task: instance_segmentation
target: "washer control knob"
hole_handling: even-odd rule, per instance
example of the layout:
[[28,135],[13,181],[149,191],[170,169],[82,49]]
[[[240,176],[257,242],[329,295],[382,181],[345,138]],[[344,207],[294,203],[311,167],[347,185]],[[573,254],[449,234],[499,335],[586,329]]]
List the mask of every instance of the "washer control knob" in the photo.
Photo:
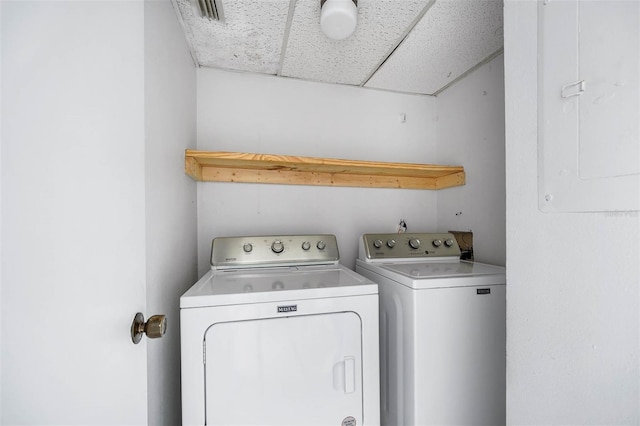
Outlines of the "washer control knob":
[[448,239],[444,241],[445,246],[448,247],[452,247],[454,245],[454,241],[452,239]]
[[306,241],[302,243],[302,248],[304,251],[308,251],[309,250],[311,246],[310,242]]
[[383,243],[382,240],[378,239],[374,241],[373,244],[375,248],[379,248],[381,247]]
[[275,253],[282,253],[284,250],[284,246],[282,242],[280,241],[274,241],[271,246],[271,250]]
[[243,251],[247,253],[250,253],[253,249],[253,248],[252,244],[248,243],[247,243],[243,245]]
[[418,249],[420,246],[420,240],[415,238],[413,238],[409,240],[409,246],[414,249]]
[[442,244],[442,240],[438,239],[432,241],[432,245],[437,248],[441,246]]
[[387,247],[392,248],[396,245],[396,241],[393,239],[391,239],[386,242]]
[[320,250],[324,250],[326,246],[325,242],[321,241],[318,241],[316,247]]

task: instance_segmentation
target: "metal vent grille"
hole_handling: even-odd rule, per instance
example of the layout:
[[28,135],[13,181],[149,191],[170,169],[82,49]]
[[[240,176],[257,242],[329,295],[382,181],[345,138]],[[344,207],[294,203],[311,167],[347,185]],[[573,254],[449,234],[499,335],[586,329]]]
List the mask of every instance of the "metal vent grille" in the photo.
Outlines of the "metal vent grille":
[[206,17],[210,20],[223,21],[224,19],[221,0],[195,0],[195,3],[202,17]]

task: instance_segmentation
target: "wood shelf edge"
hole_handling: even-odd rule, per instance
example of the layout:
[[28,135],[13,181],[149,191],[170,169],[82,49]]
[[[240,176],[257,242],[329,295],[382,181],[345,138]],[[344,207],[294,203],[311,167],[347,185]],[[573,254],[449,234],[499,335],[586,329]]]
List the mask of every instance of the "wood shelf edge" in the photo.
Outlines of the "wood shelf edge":
[[202,181],[202,166],[197,159],[192,156],[185,155],[185,173],[197,181]]
[[323,158],[244,153],[185,150],[185,172],[197,181],[243,182],[307,185],[390,188],[407,189],[441,189],[465,185],[465,175],[463,167],[426,164],[379,162]]

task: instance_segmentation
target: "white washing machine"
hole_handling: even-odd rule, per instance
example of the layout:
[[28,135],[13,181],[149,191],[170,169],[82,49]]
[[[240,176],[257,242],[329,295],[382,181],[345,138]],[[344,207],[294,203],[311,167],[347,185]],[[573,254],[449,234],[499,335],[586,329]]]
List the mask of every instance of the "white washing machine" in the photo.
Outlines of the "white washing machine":
[[381,424],[402,426],[425,425],[505,425],[505,369],[506,335],[505,270],[501,267],[459,260],[460,250],[453,234],[367,234],[362,237],[359,246],[359,257],[356,262],[356,271],[378,283],[380,300]]
[[212,243],[211,270],[180,298],[181,318],[182,417],[184,425],[321,425],[354,426],[379,424],[378,288],[375,283],[340,265],[336,238],[332,235],[299,235],[214,238]]

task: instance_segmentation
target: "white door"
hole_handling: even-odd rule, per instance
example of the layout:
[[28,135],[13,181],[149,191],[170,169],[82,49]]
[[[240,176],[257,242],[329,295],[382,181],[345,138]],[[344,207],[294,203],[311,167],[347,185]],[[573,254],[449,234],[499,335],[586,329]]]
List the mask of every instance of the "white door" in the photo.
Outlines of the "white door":
[[97,424],[125,425],[147,424],[146,342],[134,346],[128,332],[135,311],[145,312],[144,63],[144,3],[139,1],[110,2],[60,1],[52,2],[2,1],[1,8],[2,159],[2,424]]
[[218,323],[211,326],[205,334],[206,358],[205,369],[206,425],[327,425],[362,424],[363,413],[362,400],[362,326],[359,316],[351,311],[338,313]]

